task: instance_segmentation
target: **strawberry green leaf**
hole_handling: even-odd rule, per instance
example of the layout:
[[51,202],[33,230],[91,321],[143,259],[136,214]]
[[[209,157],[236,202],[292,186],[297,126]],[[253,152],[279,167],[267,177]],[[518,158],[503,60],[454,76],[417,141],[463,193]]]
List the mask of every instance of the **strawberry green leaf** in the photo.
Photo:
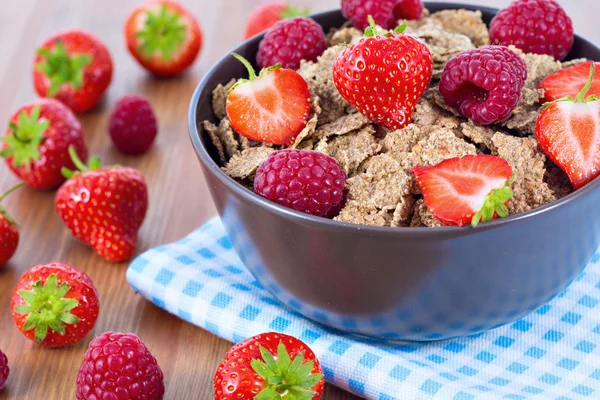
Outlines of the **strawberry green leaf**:
[[169,9],[164,3],[158,11],[150,10],[146,12],[146,19],[142,28],[136,34],[140,42],[139,50],[145,58],[150,58],[158,53],[163,60],[170,61],[172,57],[179,49],[185,41],[187,28],[181,16],[178,12]]
[[32,290],[19,290],[18,294],[26,304],[15,307],[14,311],[22,315],[26,315],[27,318],[22,329],[28,331],[35,329],[34,337],[37,342],[43,341],[46,337],[49,330],[55,333],[62,335],[66,334],[66,328],[65,324],[70,325],[78,323],[81,319],[69,312],[78,306],[79,302],[74,299],[64,297],[70,291],[70,285],[64,282],[59,286],[56,274],[52,274],[46,280],[44,284],[39,281],[32,284]]
[[509,211],[505,203],[513,197],[514,193],[510,186],[516,181],[516,174],[513,175],[506,183],[504,187],[492,190],[485,198],[485,201],[482,207],[473,217],[470,224],[475,227],[481,222],[491,221],[495,215],[497,215],[502,218],[509,216]]
[[365,29],[364,34],[365,37],[371,37],[376,35],[377,33],[377,27],[373,18],[370,14],[368,17],[369,26]]
[[304,17],[309,15],[310,11],[309,9],[299,10],[301,9],[291,6],[287,5],[280,15],[282,19],[288,19],[296,17]]
[[48,128],[50,124],[48,120],[40,118],[41,106],[38,105],[33,108],[29,114],[24,110],[19,113],[17,123],[13,122],[9,124],[9,128],[10,134],[4,137],[5,148],[0,152],[0,156],[5,158],[12,157],[12,162],[16,168],[23,166],[30,168],[32,161],[41,159],[39,148],[45,138],[44,134]]
[[74,146],[70,145],[68,149],[68,152],[73,162],[78,170],[77,171],[73,171],[65,167],[61,168],[61,172],[64,177],[68,179],[72,177],[76,174],[82,172],[86,172],[92,170],[97,170],[101,168],[101,160],[95,156],[91,157],[89,166],[85,165],[85,163],[80,159]]
[[284,344],[280,342],[277,349],[277,362],[279,366],[280,372],[285,375],[288,371],[292,362]]
[[403,23],[396,28],[394,30],[395,33],[404,33],[407,27],[407,21],[405,20],[404,19]]
[[35,69],[43,73],[50,81],[50,86],[47,93],[48,97],[54,97],[64,84],[70,85],[76,89],[80,89],[83,85],[84,71],[85,67],[92,62],[92,56],[89,54],[70,54],[68,53],[62,40],[56,39],[53,49],[43,48],[38,49],[37,54],[43,59],[35,65]]
[[314,360],[304,362],[304,352],[300,353],[292,360],[283,342],[280,342],[277,348],[277,358],[261,345],[260,352],[262,360],[255,359],[251,361],[251,365],[255,372],[261,376],[266,382],[266,386],[258,395],[253,398],[256,400],[279,400],[283,399],[298,400],[312,400],[316,393],[312,388],[323,378],[323,374],[313,374]]

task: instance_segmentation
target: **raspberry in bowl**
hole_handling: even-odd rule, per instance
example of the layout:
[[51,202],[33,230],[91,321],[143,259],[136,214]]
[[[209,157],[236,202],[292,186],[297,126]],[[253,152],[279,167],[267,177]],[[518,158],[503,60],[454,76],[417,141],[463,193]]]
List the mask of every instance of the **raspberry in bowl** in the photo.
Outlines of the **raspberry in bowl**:
[[[295,311],[328,326],[373,337],[397,340],[433,340],[467,335],[507,324],[542,306],[568,286],[583,269],[600,243],[600,213],[595,206],[600,200],[600,183],[597,179],[576,190],[563,169],[540,147],[536,134],[536,120],[541,113],[545,95],[540,83],[547,77],[590,60],[600,60],[600,48],[576,35],[569,56],[561,62],[549,55],[524,51],[510,44],[491,44],[489,25],[498,10],[472,5],[425,2],[425,10],[419,21],[408,21],[404,33],[373,31],[381,50],[400,35],[409,34],[425,43],[431,53],[431,80],[418,76],[427,87],[422,96],[414,87],[400,88],[391,82],[385,95],[405,96],[406,122],[386,128],[355,103],[351,90],[342,97],[332,72],[341,51],[362,41],[363,31],[348,24],[340,10],[311,16],[329,34],[327,48],[316,60],[303,60],[295,71],[308,83],[310,112],[301,116],[306,126],[281,145],[247,138],[227,116],[227,94],[236,81],[249,75],[246,67],[229,55],[220,61],[199,84],[191,103],[189,117],[191,138],[219,214],[240,258],[262,285]],[[273,201],[254,190],[258,172],[265,160],[280,151],[317,151],[335,159],[347,177],[342,206],[337,215],[316,216]],[[449,218],[444,207],[435,206],[442,197],[426,181],[463,190],[461,176],[478,180],[477,190],[470,191],[458,218]],[[393,70],[387,75],[362,75],[357,78],[356,102],[380,89],[374,78],[392,77]],[[256,66],[256,54],[263,35],[256,36],[233,51]],[[440,88],[446,66],[450,74],[464,73],[453,88]],[[384,101],[372,114],[393,121],[395,115]],[[396,74],[414,72],[410,64],[398,66],[389,52]],[[423,172],[423,166],[436,180],[417,180],[414,172]],[[482,54],[487,58],[480,72],[475,63]],[[504,73],[520,92],[504,85]],[[366,71],[369,67],[369,51],[362,51]],[[508,92],[519,101],[500,102]],[[282,101],[272,103],[289,110],[284,96]],[[452,59],[464,61],[454,69]],[[385,59],[376,66],[386,69]],[[459,204],[456,196],[446,200]],[[472,107],[460,106],[467,99]],[[486,50],[489,45],[503,48]],[[477,224],[467,223],[476,216]]]

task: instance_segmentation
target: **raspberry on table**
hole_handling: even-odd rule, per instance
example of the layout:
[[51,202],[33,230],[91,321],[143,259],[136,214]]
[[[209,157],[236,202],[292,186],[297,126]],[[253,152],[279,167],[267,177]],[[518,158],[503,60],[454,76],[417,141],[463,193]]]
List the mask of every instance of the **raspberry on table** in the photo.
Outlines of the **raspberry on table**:
[[163,374],[154,357],[136,335],[112,332],[106,332],[94,339],[90,344],[85,354],[76,379],[76,400],[101,399],[162,400],[165,391],[163,379]]
[[527,53],[545,54],[553,56],[557,60],[563,60],[571,50],[574,42],[574,31],[572,21],[563,8],[554,0],[517,0],[507,7],[498,12],[490,25],[490,36],[492,44],[505,45],[513,45]]
[[266,34],[260,43],[256,59],[260,68],[266,68],[281,62],[283,68],[298,69],[300,65],[300,60],[315,61],[324,52],[327,46],[327,39],[321,26],[310,18],[304,17],[297,17],[277,22]]
[[466,51],[449,60],[445,66],[440,80],[439,89],[446,102],[464,116],[481,125],[486,125],[499,122],[508,118],[519,102],[522,89],[527,78],[527,67],[525,62],[513,51],[504,46],[496,46],[492,45]]
[[400,5],[398,0],[342,0],[341,5],[342,12],[345,17],[351,21],[353,25],[359,29],[363,30],[369,26],[368,17],[370,14],[377,25],[387,29],[393,29],[397,27],[397,19],[394,14],[394,8]]
[[255,193],[279,204],[296,210],[317,216],[332,218],[339,213],[344,201],[344,189],[347,176],[336,160],[328,155],[313,150],[281,150],[273,153],[261,164],[257,171],[254,183],[254,189]]
[[109,132],[112,140],[118,150],[126,154],[130,154],[135,155],[145,153],[151,146],[154,141],[157,134],[157,120],[149,101],[142,97],[137,95],[126,95],[118,100],[109,118]]
[[8,378],[9,374],[8,359],[6,355],[1,351],[0,352],[0,389],[1,391]]

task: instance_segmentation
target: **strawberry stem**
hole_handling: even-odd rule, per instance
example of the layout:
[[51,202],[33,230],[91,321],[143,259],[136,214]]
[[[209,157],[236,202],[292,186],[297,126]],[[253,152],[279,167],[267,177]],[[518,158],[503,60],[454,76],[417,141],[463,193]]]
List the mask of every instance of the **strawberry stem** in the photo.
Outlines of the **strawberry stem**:
[[5,198],[11,193],[23,186],[23,183],[21,182],[19,183],[18,183],[13,186],[0,195],[0,203]]
[[65,167],[61,168],[61,173],[65,178],[69,179],[74,176],[76,172],[86,172],[92,170],[96,170],[100,169],[101,165],[101,161],[96,155],[90,158],[89,166],[84,163],[79,157],[74,146],[70,145],[68,149],[69,154],[78,171],[73,171]]
[[[23,183],[18,183],[10,188],[2,194],[0,196],[0,202],[3,200],[11,193],[23,186]],[[16,222],[15,222],[2,205],[0,205],[0,214],[2,214],[7,221],[12,225],[17,226]]]
[[377,33],[377,27],[373,18],[371,15],[368,15],[368,17],[369,27],[366,28],[364,32],[364,36],[367,37],[371,37],[376,35]]
[[251,81],[257,78],[256,72],[250,63],[250,62],[240,55],[236,53],[232,53],[233,57],[237,59],[239,61],[245,66],[248,71],[249,75],[249,80]]
[[[364,34],[365,37],[371,37],[377,35],[377,26],[372,16],[370,14],[368,17],[369,26],[365,29]],[[405,19],[402,24],[395,28],[393,32],[396,33],[404,33],[407,27],[407,23]],[[389,34],[389,31],[383,31],[387,34]]]
[[591,87],[593,82],[595,71],[595,63],[593,62],[591,63],[590,72],[586,84],[578,94],[575,101],[578,102],[583,102],[585,97],[587,93]]
[[69,312],[80,304],[76,299],[67,298],[65,297],[71,288],[69,284],[65,282],[58,286],[57,274],[53,274],[48,277],[43,285],[41,281],[33,282],[31,291],[19,290],[18,294],[26,303],[15,307],[15,312],[22,315],[27,315],[26,321],[23,327],[24,332],[35,329],[35,333],[34,337],[36,342],[42,342],[46,337],[49,330],[64,336],[66,332],[65,324],[77,324],[81,319]]

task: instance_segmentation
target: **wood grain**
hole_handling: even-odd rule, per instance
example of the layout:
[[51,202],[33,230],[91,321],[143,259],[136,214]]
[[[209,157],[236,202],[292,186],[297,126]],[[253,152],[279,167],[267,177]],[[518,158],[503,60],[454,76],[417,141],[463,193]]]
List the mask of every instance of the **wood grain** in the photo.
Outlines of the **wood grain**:
[[[240,42],[248,13],[259,2],[252,0],[188,0],[182,1],[198,18],[206,36],[201,56],[190,71],[177,79],[156,80],[149,77],[126,52],[122,31],[123,22],[129,10],[140,1],[124,0],[82,1],[68,0],[6,0],[0,14],[0,125],[4,123],[19,106],[35,98],[31,81],[31,65],[35,48],[52,33],[71,28],[84,28],[102,38],[111,50],[115,64],[114,80],[103,103],[91,112],[80,116],[89,149],[102,157],[105,163],[120,163],[140,169],[147,178],[150,188],[150,210],[140,233],[139,253],[155,245],[178,240],[216,213],[188,137],[186,121],[189,99],[197,83],[214,62]],[[211,399],[213,371],[232,344],[218,338],[159,309],[135,294],[125,280],[126,264],[116,265],[103,261],[88,248],[71,237],[54,211],[54,193],[22,189],[6,200],[4,204],[21,226],[21,242],[18,252],[9,265],[0,270],[0,348],[9,356],[11,373],[7,386],[0,394],[0,399],[73,399],[75,376],[86,347],[93,335],[109,330],[136,332],[150,348],[164,370],[167,387],[166,399]],[[83,269],[90,275],[100,293],[101,313],[94,332],[76,346],[58,350],[43,349],[30,342],[15,329],[9,310],[11,292],[21,274],[35,264],[61,261]],[[138,157],[122,156],[112,147],[106,131],[107,116],[114,101],[125,93],[138,93],[148,97],[156,110],[160,123],[160,132],[156,144],[148,154]],[[575,2],[564,0],[564,4],[574,18],[577,31],[600,43],[600,34],[592,23],[593,15],[584,10],[594,10],[596,0],[582,0]],[[317,11],[335,8],[339,0],[295,0],[294,4]],[[324,396],[328,400],[351,400],[355,397],[329,385]],[[0,162],[0,189],[6,188],[17,181]],[[508,0],[480,0],[481,4],[503,6]]]

